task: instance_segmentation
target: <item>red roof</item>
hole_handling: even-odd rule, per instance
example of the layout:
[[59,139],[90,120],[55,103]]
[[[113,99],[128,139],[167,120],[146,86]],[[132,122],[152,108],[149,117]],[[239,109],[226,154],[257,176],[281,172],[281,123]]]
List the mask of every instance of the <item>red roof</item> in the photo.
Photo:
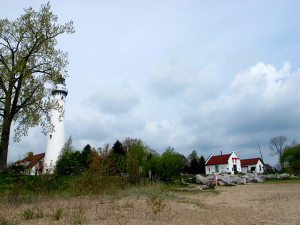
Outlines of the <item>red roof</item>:
[[231,155],[232,154],[227,154],[223,155],[211,156],[208,161],[207,161],[205,165],[210,165],[223,164],[227,164],[228,162],[228,160]]
[[258,161],[262,159],[259,158],[252,158],[248,159],[241,159],[240,162],[241,160],[241,165],[250,165],[257,164]]
[[45,156],[45,153],[39,153],[41,154],[37,154],[33,156],[33,160],[30,160],[29,157],[25,157],[25,158],[16,162],[16,164],[17,164],[25,162],[31,162],[27,165],[26,166],[26,167],[31,168],[39,161]]

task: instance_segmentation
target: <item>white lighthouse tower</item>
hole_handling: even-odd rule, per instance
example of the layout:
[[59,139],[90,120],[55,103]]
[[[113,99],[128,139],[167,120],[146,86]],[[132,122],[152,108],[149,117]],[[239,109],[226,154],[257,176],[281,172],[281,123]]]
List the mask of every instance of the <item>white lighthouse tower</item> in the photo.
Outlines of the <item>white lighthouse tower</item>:
[[60,112],[58,110],[52,109],[51,122],[54,126],[54,131],[48,134],[48,138],[45,157],[44,164],[44,168],[46,173],[51,173],[53,168],[54,167],[60,153],[65,142],[65,124],[64,120],[65,104],[65,100],[68,93],[67,88],[66,90],[65,80],[61,75],[57,80],[57,82],[55,88],[52,92],[53,97],[53,101],[57,102],[62,108],[61,108],[63,112],[63,116],[60,116]]

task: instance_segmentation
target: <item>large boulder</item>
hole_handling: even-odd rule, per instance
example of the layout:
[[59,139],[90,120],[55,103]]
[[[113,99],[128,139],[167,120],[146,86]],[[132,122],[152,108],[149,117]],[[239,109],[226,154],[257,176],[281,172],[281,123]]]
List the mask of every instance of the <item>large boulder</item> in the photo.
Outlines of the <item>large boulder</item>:
[[225,174],[221,176],[218,176],[218,180],[219,180],[225,183],[225,184],[229,184],[233,182],[232,181],[230,177],[230,175],[226,174]]
[[254,182],[263,182],[264,180],[264,178],[262,176],[258,175],[257,175],[253,178],[254,180]]
[[196,182],[197,184],[201,184],[199,183],[204,184],[206,184],[204,185],[208,184],[209,180],[207,177],[204,177],[198,174],[198,175],[195,176]]
[[238,175],[230,175],[231,184],[232,183],[237,184],[237,179],[238,181],[239,177]]
[[215,175],[213,174],[211,174],[206,177],[210,180],[215,180]]
[[226,184],[222,181],[219,180],[218,182],[219,186],[225,186]]
[[246,184],[247,182],[246,178],[240,177],[239,176],[236,180],[236,184]]

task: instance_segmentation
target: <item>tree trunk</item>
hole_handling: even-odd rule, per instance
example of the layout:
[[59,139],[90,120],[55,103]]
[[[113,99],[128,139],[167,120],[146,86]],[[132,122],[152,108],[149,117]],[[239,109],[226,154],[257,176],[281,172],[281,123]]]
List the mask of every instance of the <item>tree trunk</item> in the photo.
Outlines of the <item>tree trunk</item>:
[[2,130],[0,142],[0,174],[2,173],[6,170],[7,166],[7,159],[9,142],[10,134],[11,123],[12,121],[8,118],[4,118]]

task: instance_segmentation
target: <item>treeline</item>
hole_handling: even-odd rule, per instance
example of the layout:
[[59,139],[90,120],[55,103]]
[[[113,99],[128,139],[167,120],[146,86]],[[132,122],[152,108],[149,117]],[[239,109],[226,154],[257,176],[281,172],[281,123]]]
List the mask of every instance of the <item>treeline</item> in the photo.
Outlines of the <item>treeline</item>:
[[111,148],[108,144],[101,148],[96,149],[87,144],[82,151],[75,150],[72,144],[71,136],[64,146],[55,167],[53,169],[55,174],[60,175],[79,175],[85,173],[105,175],[119,175],[128,176],[129,182],[134,183],[139,182],[141,178],[148,177],[153,180],[171,180],[182,173],[194,174],[205,173],[205,161],[203,156],[198,157],[197,152],[195,150],[187,157],[175,151],[175,149],[171,147],[166,148],[164,152],[160,154],[148,146],[139,139],[127,138],[121,143],[118,139]]

